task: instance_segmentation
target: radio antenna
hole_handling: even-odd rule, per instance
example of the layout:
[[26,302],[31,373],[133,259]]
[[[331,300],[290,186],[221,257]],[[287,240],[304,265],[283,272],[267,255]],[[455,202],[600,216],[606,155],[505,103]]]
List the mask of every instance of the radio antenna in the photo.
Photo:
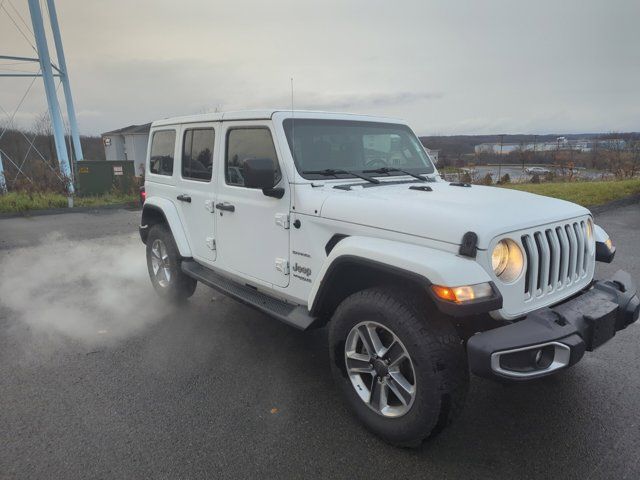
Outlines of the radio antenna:
[[291,103],[292,125],[292,148],[295,153],[295,121],[294,100],[294,81],[293,77],[290,78],[291,86]]
[[294,81],[293,77],[290,77],[291,99],[291,114],[292,118],[291,141],[291,154],[294,161],[294,165],[292,195],[292,200],[293,210],[295,210],[295,201],[296,203],[295,191],[297,168],[295,158],[295,122],[294,99]]
[[294,109],[294,81],[293,77],[290,78],[291,90],[291,109],[293,115]]

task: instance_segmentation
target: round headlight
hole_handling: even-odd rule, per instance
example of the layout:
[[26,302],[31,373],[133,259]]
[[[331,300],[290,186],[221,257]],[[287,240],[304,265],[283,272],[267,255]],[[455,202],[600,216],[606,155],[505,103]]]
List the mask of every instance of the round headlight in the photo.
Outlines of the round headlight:
[[493,251],[492,256],[492,266],[495,274],[499,277],[503,273],[506,268],[508,262],[509,254],[509,249],[505,240],[501,240],[496,246]]
[[523,270],[524,262],[522,251],[518,245],[512,239],[502,239],[496,245],[492,253],[492,267],[496,276],[501,280],[507,283],[513,282],[519,277]]
[[595,249],[594,232],[594,227],[592,219],[588,219],[586,225],[587,244],[589,253],[593,253]]

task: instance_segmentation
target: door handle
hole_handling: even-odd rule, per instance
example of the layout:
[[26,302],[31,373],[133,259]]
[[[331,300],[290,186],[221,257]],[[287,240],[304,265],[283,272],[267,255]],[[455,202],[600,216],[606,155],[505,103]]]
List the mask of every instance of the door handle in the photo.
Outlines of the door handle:
[[177,196],[177,200],[189,203],[191,203],[191,197],[187,195],[182,194]]
[[235,211],[235,206],[231,204],[225,202],[223,203],[218,203],[214,206],[219,210],[233,212]]

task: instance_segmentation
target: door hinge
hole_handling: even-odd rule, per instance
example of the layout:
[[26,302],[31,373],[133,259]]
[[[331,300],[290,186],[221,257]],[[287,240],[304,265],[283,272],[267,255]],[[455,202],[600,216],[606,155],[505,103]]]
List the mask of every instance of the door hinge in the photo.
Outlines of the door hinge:
[[205,200],[204,204],[207,211],[211,213],[214,213],[215,208],[214,207],[214,201],[212,200]]
[[276,258],[275,260],[275,264],[276,270],[280,272],[284,275],[289,275],[289,263],[287,259],[281,258]]
[[289,229],[290,227],[290,222],[289,218],[290,218],[288,214],[281,213],[277,213],[276,215],[275,213],[275,223],[280,226],[284,229]]
[[206,243],[209,249],[213,251],[217,250],[216,249],[216,242],[214,238],[212,237],[207,237],[206,239]]

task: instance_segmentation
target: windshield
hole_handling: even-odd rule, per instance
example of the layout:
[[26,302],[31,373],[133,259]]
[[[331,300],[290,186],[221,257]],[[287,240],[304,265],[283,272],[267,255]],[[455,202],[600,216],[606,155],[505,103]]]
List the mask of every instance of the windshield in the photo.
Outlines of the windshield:
[[[380,175],[406,175],[392,169],[399,169],[418,174],[427,174],[435,172],[433,165],[416,136],[407,126],[399,124],[336,120],[304,119],[286,119],[283,123],[289,146],[299,173],[306,179],[326,178],[319,171],[326,170],[342,170],[360,172],[381,169]],[[334,177],[353,177],[347,171]]]

